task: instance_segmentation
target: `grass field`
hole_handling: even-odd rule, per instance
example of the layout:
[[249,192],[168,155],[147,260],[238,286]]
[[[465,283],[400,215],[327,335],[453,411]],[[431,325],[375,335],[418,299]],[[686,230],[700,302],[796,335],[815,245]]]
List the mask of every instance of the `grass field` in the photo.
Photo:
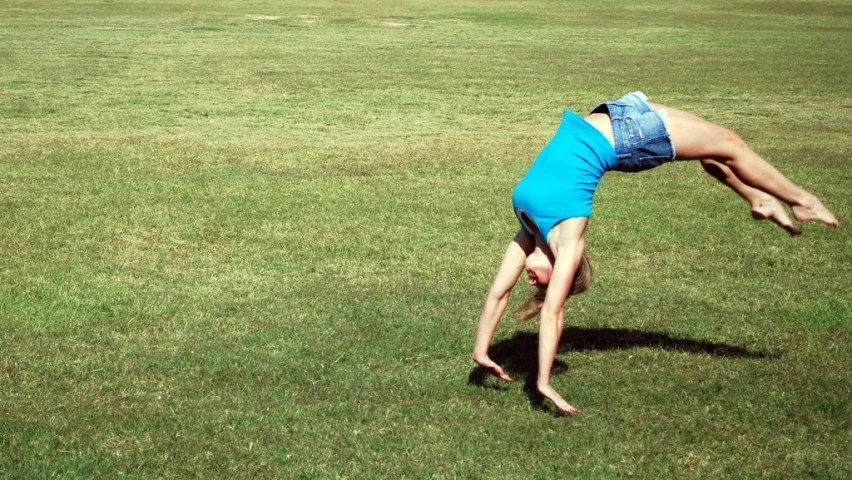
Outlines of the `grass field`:
[[[0,478],[410,478],[482,479],[643,478],[852,478],[852,195],[852,4],[839,0],[555,1],[540,0],[275,2],[114,0],[0,1]],[[588,293],[570,301],[553,385],[584,413],[564,418],[533,394],[538,325],[503,320],[491,353],[517,381],[505,385],[475,369],[469,357],[479,310],[504,248],[518,227],[510,206],[510,191],[557,126],[563,109],[585,112],[597,103],[640,88],[652,98],[732,127],[790,178],[821,197],[842,221],[839,229],[807,224],[800,238],[749,218],[747,205],[689,162],[635,175],[608,173],[599,190],[587,242],[597,281]],[[527,296],[527,286],[518,286],[510,311]]]

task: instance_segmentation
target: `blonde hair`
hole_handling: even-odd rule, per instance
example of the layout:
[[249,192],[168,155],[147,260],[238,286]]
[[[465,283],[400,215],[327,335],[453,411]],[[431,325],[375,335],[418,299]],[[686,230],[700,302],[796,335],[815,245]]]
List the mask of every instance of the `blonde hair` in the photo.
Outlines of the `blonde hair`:
[[[592,282],[593,276],[593,271],[587,256],[584,253],[576,271],[574,277],[569,293],[569,297],[580,294],[588,290]],[[520,307],[516,315],[516,319],[520,322],[528,321],[538,315],[545,300],[547,289],[538,289],[531,298]]]

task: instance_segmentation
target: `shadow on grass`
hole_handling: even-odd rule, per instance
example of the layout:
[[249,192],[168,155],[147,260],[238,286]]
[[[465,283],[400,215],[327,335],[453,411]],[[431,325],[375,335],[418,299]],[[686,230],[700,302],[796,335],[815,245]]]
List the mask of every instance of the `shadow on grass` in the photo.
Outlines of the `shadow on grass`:
[[[765,358],[770,356],[762,352],[753,352],[743,348],[719,343],[704,342],[673,337],[667,334],[626,329],[601,329],[572,327],[564,329],[559,346],[558,352],[579,351],[602,351],[643,347],[698,354],[707,354],[720,357],[745,358]],[[544,398],[536,389],[536,380],[538,365],[538,337],[537,333],[519,332],[513,337],[494,344],[489,349],[489,357],[502,366],[505,372],[514,378],[524,377],[524,390],[534,407],[544,410],[551,410],[544,405]],[[469,384],[487,388],[500,389],[503,388],[485,380],[491,375],[482,367],[476,366],[469,376]],[[555,358],[552,369],[553,375],[565,371],[569,367],[563,362]]]

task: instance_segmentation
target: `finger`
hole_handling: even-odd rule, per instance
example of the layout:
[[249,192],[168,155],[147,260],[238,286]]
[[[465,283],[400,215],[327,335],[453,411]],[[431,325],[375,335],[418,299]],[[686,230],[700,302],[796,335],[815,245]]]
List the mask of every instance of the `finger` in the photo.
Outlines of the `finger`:
[[563,400],[562,402],[554,402],[559,410],[564,413],[570,415],[575,415],[580,413],[582,411],[569,404]]
[[502,380],[507,381],[512,381],[511,377],[508,376],[502,369],[502,368],[495,364],[494,364],[492,368],[491,367],[492,374],[493,374]]
[[551,389],[549,389],[540,392],[546,397],[552,401],[560,411],[569,415],[575,415],[581,412],[580,410],[570,404],[561,397],[556,391]]
[[568,404],[566,408],[560,408],[561,411],[569,415],[576,415],[582,412],[581,411],[581,410]]

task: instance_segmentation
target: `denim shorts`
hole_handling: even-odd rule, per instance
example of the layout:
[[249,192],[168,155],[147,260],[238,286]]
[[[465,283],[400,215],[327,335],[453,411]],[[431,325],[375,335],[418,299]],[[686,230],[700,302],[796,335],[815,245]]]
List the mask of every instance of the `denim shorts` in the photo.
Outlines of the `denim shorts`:
[[666,126],[667,112],[663,109],[655,112],[647,102],[647,98],[642,92],[637,91],[628,94],[616,100],[600,104],[591,113],[608,113],[612,122],[618,165],[616,170],[624,172],[637,172],[657,167],[675,159],[675,150]]

